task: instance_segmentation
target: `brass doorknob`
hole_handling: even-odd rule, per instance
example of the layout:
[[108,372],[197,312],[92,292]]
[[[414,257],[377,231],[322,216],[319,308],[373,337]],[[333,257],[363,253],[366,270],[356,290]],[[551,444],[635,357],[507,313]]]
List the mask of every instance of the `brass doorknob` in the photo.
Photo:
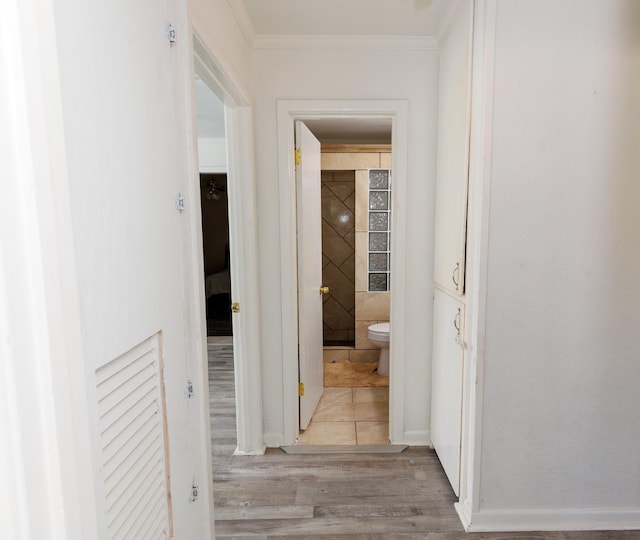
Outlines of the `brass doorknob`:
[[328,294],[329,292],[329,287],[327,286],[321,286],[319,290],[320,290],[320,294]]

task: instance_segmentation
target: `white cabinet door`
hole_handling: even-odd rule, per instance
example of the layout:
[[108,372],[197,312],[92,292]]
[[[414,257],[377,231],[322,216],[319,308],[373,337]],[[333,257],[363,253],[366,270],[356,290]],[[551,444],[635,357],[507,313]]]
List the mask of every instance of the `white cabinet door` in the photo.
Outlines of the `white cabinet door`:
[[471,58],[471,2],[468,2],[463,14],[458,18],[445,38],[440,55],[439,82],[437,169],[436,194],[436,213],[434,281],[442,287],[460,295],[464,294],[464,281],[469,134],[471,78],[470,72]]
[[464,350],[462,344],[464,313],[464,305],[446,293],[436,288],[434,295],[434,330],[432,380],[431,436],[433,445],[456,495],[459,495],[461,427]]

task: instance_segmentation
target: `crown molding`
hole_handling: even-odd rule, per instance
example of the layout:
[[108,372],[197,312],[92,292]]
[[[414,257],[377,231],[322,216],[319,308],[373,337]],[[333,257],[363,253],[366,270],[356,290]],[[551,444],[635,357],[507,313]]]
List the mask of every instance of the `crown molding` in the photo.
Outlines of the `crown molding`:
[[243,0],[228,0],[228,3],[245,38],[250,47],[253,47],[256,36],[256,32],[252,21],[247,10]]
[[327,50],[436,50],[438,46],[437,38],[433,36],[361,36],[339,35],[264,35],[256,35],[253,44],[253,49],[304,49]]

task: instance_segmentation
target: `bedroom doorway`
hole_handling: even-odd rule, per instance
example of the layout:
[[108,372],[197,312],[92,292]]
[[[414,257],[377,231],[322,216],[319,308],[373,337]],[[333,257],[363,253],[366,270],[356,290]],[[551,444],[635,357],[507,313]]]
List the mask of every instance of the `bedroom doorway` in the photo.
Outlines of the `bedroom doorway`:
[[[202,174],[225,175],[226,185],[222,185],[223,176],[212,177],[219,182],[209,186],[209,179],[205,181],[206,190],[203,195],[199,174],[196,180],[193,211],[185,213],[191,216],[194,243],[193,248],[194,265],[199,275],[193,277],[201,283],[194,302],[203,340],[202,360],[198,366],[202,382],[209,381],[209,395],[217,391],[214,382],[224,382],[229,392],[228,406],[234,410],[217,411],[211,415],[211,430],[228,433],[225,444],[235,449],[232,453],[243,455],[263,454],[264,450],[260,353],[259,309],[249,309],[259,305],[257,265],[257,231],[251,219],[255,205],[255,174],[253,166],[253,134],[252,111],[242,89],[238,88],[195,32],[193,38],[195,89],[194,109],[197,132],[197,171]],[[203,251],[201,200],[206,198],[210,191],[212,201],[227,195],[228,241],[224,244],[229,273],[230,301],[234,308],[231,312],[231,326],[227,326],[229,335],[207,337],[205,325],[206,276]],[[219,273],[227,268],[218,268],[213,273],[219,286],[222,279]],[[212,351],[212,340],[227,341],[219,344],[221,350]],[[209,361],[211,357],[219,359],[219,363]],[[215,425],[218,419],[227,425]]]
[[215,399],[219,405],[215,414],[210,414],[210,430],[218,435],[212,448],[213,455],[232,455],[237,448],[236,411],[234,376],[235,355],[231,306],[231,285],[229,227],[229,210],[227,160],[227,147],[224,104],[200,76],[196,72],[195,80],[196,118],[200,200],[206,324],[207,375],[210,399]]
[[232,336],[231,299],[230,259],[229,244],[229,221],[227,187],[227,174],[200,173],[200,179],[203,247],[203,253],[205,277],[206,313],[207,337],[224,336]]

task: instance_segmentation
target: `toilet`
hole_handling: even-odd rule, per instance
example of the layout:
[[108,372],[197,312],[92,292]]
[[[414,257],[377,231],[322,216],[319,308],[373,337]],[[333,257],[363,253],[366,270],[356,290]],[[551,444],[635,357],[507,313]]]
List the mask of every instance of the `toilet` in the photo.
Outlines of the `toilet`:
[[384,322],[371,325],[368,327],[367,338],[375,345],[380,348],[380,353],[377,371],[378,375],[389,376],[389,351],[390,329],[390,322]]

